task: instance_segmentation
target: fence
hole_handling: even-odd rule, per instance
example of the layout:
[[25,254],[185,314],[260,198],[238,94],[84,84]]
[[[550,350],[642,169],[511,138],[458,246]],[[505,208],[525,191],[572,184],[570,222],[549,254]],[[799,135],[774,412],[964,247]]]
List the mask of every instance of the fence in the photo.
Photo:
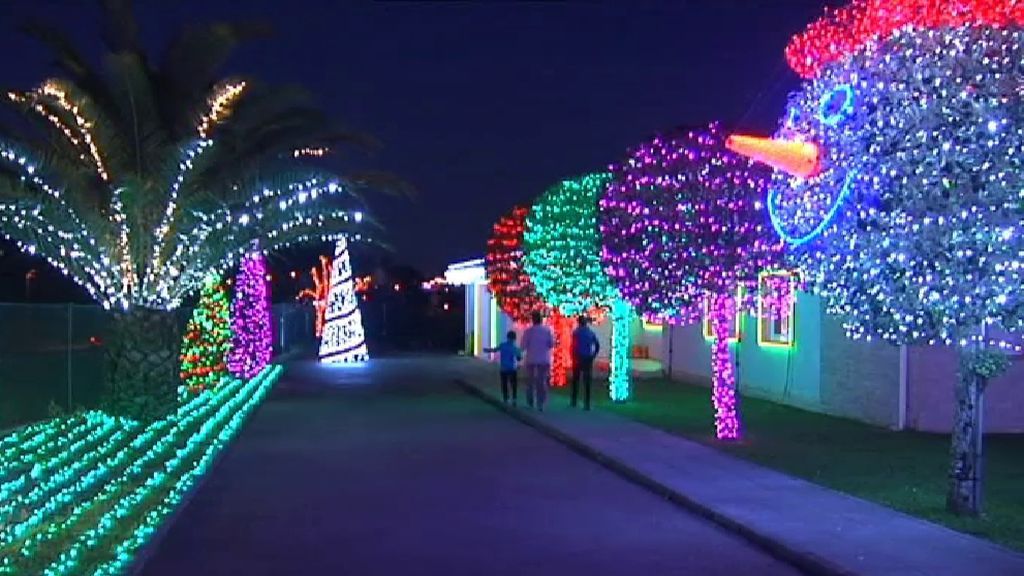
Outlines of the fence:
[[[104,393],[104,345],[109,335],[110,317],[100,306],[65,304],[0,304],[0,430],[48,417],[55,408],[64,411],[98,407]],[[315,340],[313,329],[313,312],[310,306],[297,304],[279,304],[272,307],[274,351],[279,354],[311,345]],[[179,315],[182,328],[191,312],[183,309]]]

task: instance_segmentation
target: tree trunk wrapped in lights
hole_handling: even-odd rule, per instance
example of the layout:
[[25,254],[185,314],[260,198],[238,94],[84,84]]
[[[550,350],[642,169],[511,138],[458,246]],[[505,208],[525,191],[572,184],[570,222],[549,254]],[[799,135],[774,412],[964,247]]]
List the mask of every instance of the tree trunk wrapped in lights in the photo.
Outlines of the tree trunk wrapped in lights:
[[525,253],[524,266],[542,298],[568,318],[584,314],[603,315],[612,312],[613,332],[611,351],[613,373],[610,377],[609,395],[616,402],[628,400],[630,393],[630,378],[628,362],[631,346],[629,326],[635,318],[632,308],[625,302],[601,266],[600,255],[600,238],[597,225],[598,198],[611,177],[606,172],[566,180],[552,187],[535,202],[529,214],[524,239]]
[[62,78],[50,78],[33,89],[8,91],[2,99],[25,118],[18,139],[0,139],[0,230],[24,252],[40,256],[80,286],[114,316],[107,354],[112,409],[128,416],[172,409],[180,332],[172,328],[171,312],[200,287],[209,272],[222,273],[236,264],[254,240],[268,251],[299,242],[332,240],[342,235],[363,241],[363,214],[337,205],[340,198],[356,199],[351,189],[387,181],[378,175],[343,180],[323,170],[321,155],[336,142],[371,143],[366,136],[340,131],[300,90],[269,86],[239,78],[218,78],[219,68],[238,43],[253,36],[246,26],[219,23],[190,29],[172,41],[171,56],[157,65],[142,50],[135,22],[112,2],[106,11],[110,54],[102,71],[78,56],[74,42],[57,30],[37,28],[41,40],[53,49]]
[[1017,332],[1024,330],[1024,307],[1021,302],[1024,206],[1019,197],[1024,181],[1024,110],[1020,104],[1020,64],[1024,59],[1024,14],[1019,3],[988,0],[857,0],[824,16],[792,39],[785,52],[791,67],[806,79],[800,91],[793,94],[775,138],[734,138],[734,148],[776,168],[767,203],[773,226],[790,247],[792,264],[805,270],[811,289],[822,297],[828,312],[842,317],[850,337],[880,338],[895,344],[944,344],[957,347],[961,358],[952,441],[948,506],[955,513],[973,515],[981,511],[982,455],[982,405],[985,382],[1006,367],[1005,350],[1021,351],[1019,343],[986,337],[988,327]]
[[735,372],[729,346],[737,314],[754,306],[759,271],[774,268],[781,257],[782,245],[769,228],[761,200],[768,171],[725,149],[725,138],[717,124],[703,130],[679,130],[660,135],[634,149],[627,160],[613,169],[613,177],[600,201],[600,219],[603,241],[602,258],[605,269],[627,301],[646,317],[656,321],[685,324],[698,320],[705,307],[712,330],[715,420],[718,439],[737,439],[740,435]]

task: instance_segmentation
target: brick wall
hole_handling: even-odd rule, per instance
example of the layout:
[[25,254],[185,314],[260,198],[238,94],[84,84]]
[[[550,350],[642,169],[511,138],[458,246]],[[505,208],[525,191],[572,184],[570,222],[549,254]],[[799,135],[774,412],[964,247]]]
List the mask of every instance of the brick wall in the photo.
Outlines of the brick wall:
[[[951,430],[954,407],[954,388],[958,375],[958,363],[955,350],[947,347],[934,346],[930,347],[911,347],[908,351],[908,402],[907,423],[909,427],[920,430],[945,433]],[[1024,358],[1015,357],[1008,372],[990,382],[986,390],[984,409],[984,424],[987,432],[1024,432]]]

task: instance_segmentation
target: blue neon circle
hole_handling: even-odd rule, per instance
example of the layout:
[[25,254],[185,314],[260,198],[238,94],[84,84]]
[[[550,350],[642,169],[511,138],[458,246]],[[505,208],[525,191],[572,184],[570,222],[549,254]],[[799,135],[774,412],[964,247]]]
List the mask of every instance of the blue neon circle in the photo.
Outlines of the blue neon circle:
[[[828,126],[834,126],[849,115],[852,112],[854,103],[854,92],[852,87],[848,84],[843,84],[824,94],[819,102],[819,118],[822,123]],[[838,97],[843,97],[842,102],[837,110],[831,113],[830,110],[833,106],[833,100]]]

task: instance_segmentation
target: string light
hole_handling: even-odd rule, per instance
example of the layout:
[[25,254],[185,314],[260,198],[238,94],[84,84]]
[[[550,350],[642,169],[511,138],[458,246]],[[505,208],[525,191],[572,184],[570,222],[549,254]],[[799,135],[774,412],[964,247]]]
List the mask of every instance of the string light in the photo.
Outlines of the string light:
[[[39,104],[60,123],[61,133],[74,148],[83,150],[82,163],[99,168],[110,203],[99,210],[110,226],[96,226],[94,214],[84,214],[86,202],[68,202],[60,183],[73,181],[80,165],[70,170],[40,161],[41,155],[0,140],[0,162],[25,184],[16,195],[0,199],[0,236],[14,243],[24,252],[41,256],[82,287],[106,309],[129,309],[134,306],[165,310],[177,308],[188,295],[198,290],[209,271],[223,273],[239,262],[252,240],[260,240],[267,251],[313,240],[332,241],[343,235],[355,241],[373,242],[354,229],[365,220],[362,213],[324,207],[323,199],[348,192],[339,181],[316,171],[288,175],[286,184],[272,187],[256,182],[252,190],[236,187],[229,203],[198,206],[190,202],[182,209],[182,195],[196,185],[192,176],[215,143],[209,136],[214,124],[225,121],[245,88],[245,82],[228,82],[216,87],[209,100],[210,110],[199,119],[196,129],[201,138],[168,145],[178,169],[154,204],[163,207],[152,216],[128,217],[126,202],[137,183],[109,179],[98,140],[92,136],[91,103],[69,82],[51,80],[32,93],[9,93],[11,99],[30,105]],[[66,123],[61,114],[70,116]]]
[[[72,101],[64,84],[57,79],[49,79],[34,91],[22,94],[9,91],[8,96],[12,101],[28,104],[62,132],[67,140],[76,148],[85,148],[80,158],[90,161],[102,181],[109,181],[110,177],[106,170],[102,157],[91,131],[93,123],[85,117],[80,106]],[[69,115],[74,123],[74,127],[68,126],[61,117],[47,109],[46,104],[55,105]]]
[[342,363],[364,361],[368,359],[368,353],[362,319],[357,300],[347,239],[341,238],[336,242],[334,263],[331,269],[329,291],[325,316],[325,325],[320,347],[319,356],[322,363]]
[[912,26],[930,29],[957,28],[966,26],[1000,28],[1024,23],[1024,10],[1019,2],[1002,0],[857,0],[839,9],[826,9],[825,16],[808,26],[804,32],[795,36],[785,50],[786,59],[792,69],[805,78],[815,78],[827,67],[857,52],[868,50],[871,43],[879,38],[885,39],[905,27]]
[[525,253],[524,266],[541,297],[567,317],[585,314],[603,315],[607,310],[612,309],[612,358],[618,360],[611,363],[610,394],[613,401],[624,401],[629,397],[629,363],[623,360],[623,346],[628,357],[630,345],[630,329],[634,314],[631,308],[616,303],[623,298],[602,267],[600,241],[597,222],[598,197],[611,179],[609,173],[597,173],[563,181],[547,190],[534,204],[528,216],[524,240]]
[[197,127],[197,134],[204,139],[209,138],[213,127],[222,122],[231,114],[233,105],[241,96],[247,85],[246,81],[227,81],[216,87],[214,91],[208,100],[208,110],[201,117]]
[[[776,172],[768,201],[773,224],[792,248],[790,260],[806,272],[811,289],[822,296],[828,312],[842,316],[847,333],[855,338],[879,337],[895,344],[942,343],[957,346],[961,362],[953,429],[947,505],[955,513],[976,515],[980,510],[981,483],[982,403],[985,382],[1007,369],[1006,352],[1020,345],[989,337],[991,331],[1024,331],[1024,306],[1021,301],[1024,206],[1021,202],[1024,136],[1020,64],[1024,59],[1024,3],[988,0],[859,0],[827,15],[792,40],[786,54],[792,66],[809,80],[791,98],[777,140],[812,142],[823,151],[820,174],[807,179]],[[841,115],[826,109],[841,101]]]
[[212,274],[207,278],[200,295],[200,299],[185,330],[180,358],[181,362],[180,378],[189,392],[196,393],[215,386],[227,373],[226,357],[231,347],[232,339],[230,311],[230,303],[226,288],[218,274]]
[[603,242],[601,254],[607,276],[613,279],[624,297],[646,318],[688,324],[699,318],[702,303],[707,302],[714,339],[712,361],[717,436],[721,439],[736,439],[740,433],[735,397],[735,376],[728,344],[738,310],[751,307],[759,270],[774,268],[782,253],[782,243],[773,237],[761,197],[769,173],[743,157],[726,149],[726,140],[717,124],[712,124],[704,131],[674,131],[637,146],[623,164],[612,167],[613,177],[601,199],[600,219]]
[[537,291],[524,266],[523,240],[529,208],[522,206],[515,206],[494,224],[491,238],[487,241],[486,264],[486,275],[489,287],[502,311],[516,323],[528,323],[534,310],[546,315],[549,311]]
[[272,341],[270,307],[265,261],[257,246],[243,259],[235,284],[235,292],[231,315],[233,323],[231,349],[227,358],[227,364],[231,374],[243,378],[251,378],[261,371],[270,361],[272,354]]
[[300,291],[296,299],[308,298],[313,304],[316,313],[315,320],[315,333],[318,338],[322,336],[327,306],[331,275],[332,263],[331,259],[326,256],[320,255],[320,267],[311,269],[311,274],[314,284],[312,289],[307,288]]
[[322,157],[329,153],[330,149],[326,147],[304,147],[292,151],[293,158],[308,157],[315,157],[317,158]]
[[[79,574],[120,574],[132,564],[133,556],[175,508],[256,406],[262,401],[283,370],[275,365],[249,381],[225,380],[218,390],[195,395],[170,415],[146,426],[95,411],[38,424],[0,439],[6,457],[0,461],[0,478],[14,478],[22,482],[6,482],[0,506],[0,575],[37,574],[56,576]],[[18,447],[17,459],[6,458],[13,447]]]
[[[906,1],[886,3],[886,12],[876,2],[856,2],[840,14],[823,20],[838,43],[835,50],[815,56],[822,64],[800,92],[791,97],[789,111],[775,139],[810,141],[823,150],[821,174],[807,179],[776,172],[768,202],[775,226],[792,247],[791,263],[807,272],[810,288],[824,297],[828,312],[843,316],[848,333],[855,338],[880,337],[891,342],[961,344],[988,340],[980,328],[985,326],[1017,331],[1024,329],[1024,307],[1015,293],[1022,280],[1023,212],[1020,201],[1024,122],[1016,104],[1022,92],[1019,83],[1009,81],[1024,58],[1024,34],[1017,27],[997,27],[1012,13],[997,2],[922,3]],[[821,107],[836,93],[852,91],[849,113],[837,122],[823,122]],[[792,41],[791,48],[806,51],[820,43],[825,25],[820,22]],[[862,28],[888,34],[875,43],[855,43]],[[1020,343],[995,340],[992,346],[1013,351]],[[908,27],[886,31],[895,22]]]

